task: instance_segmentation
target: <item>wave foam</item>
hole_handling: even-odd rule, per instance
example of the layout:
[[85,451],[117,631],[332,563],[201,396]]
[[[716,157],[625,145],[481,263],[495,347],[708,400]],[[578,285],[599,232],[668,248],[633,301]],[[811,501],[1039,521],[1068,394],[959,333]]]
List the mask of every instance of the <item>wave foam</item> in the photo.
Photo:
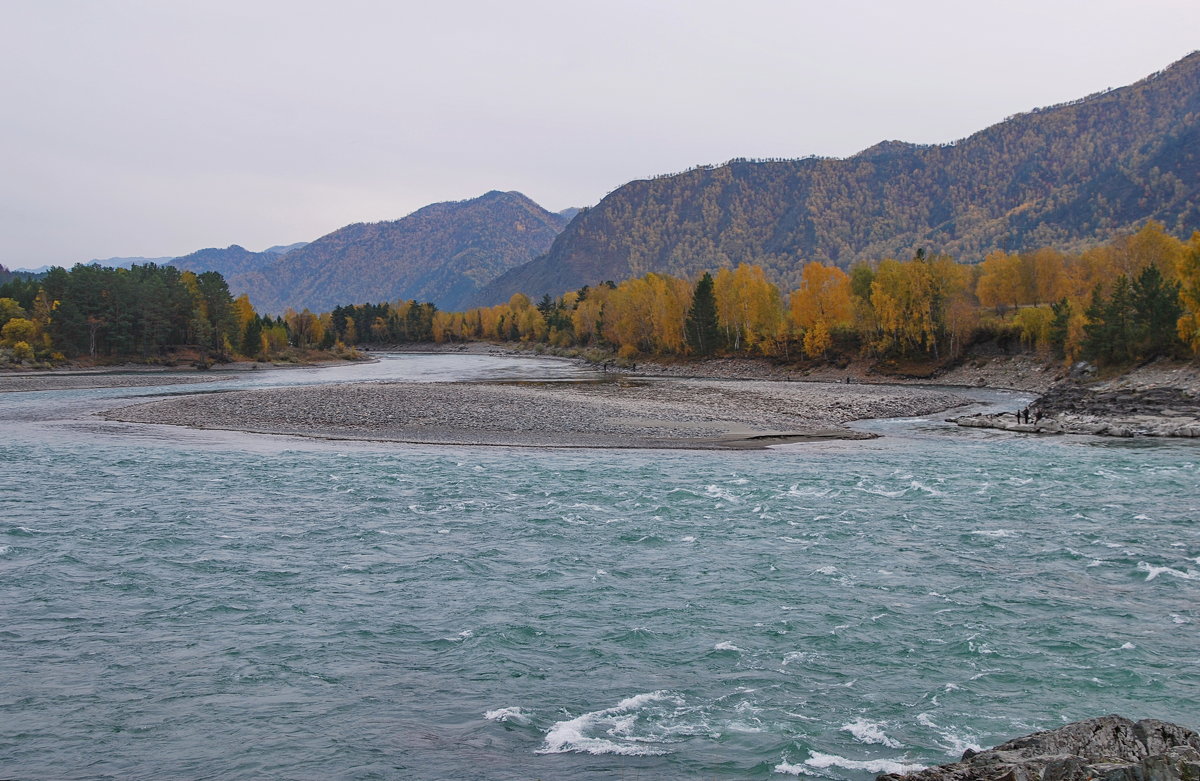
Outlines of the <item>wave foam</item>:
[[519,707],[513,707],[506,707],[488,711],[483,714],[485,719],[492,721],[503,722],[509,722],[519,724],[530,724],[531,716]]
[[840,729],[841,731],[848,732],[857,740],[862,743],[883,745],[892,748],[900,748],[901,744],[884,733],[881,723],[873,722],[863,718],[859,718],[855,721],[844,725]]
[[[917,716],[917,722],[921,725],[936,731],[944,743],[938,744],[945,750],[947,755],[956,757],[960,756],[968,749],[977,752],[983,751],[982,746],[976,742],[962,736],[953,728],[945,729],[933,722],[928,713],[922,713]],[[985,672],[972,677],[972,681],[988,673]]]
[[807,775],[810,767],[821,769],[835,766],[850,770],[855,770],[873,773],[886,773],[907,774],[926,769],[924,765],[885,759],[871,760],[852,760],[840,756],[811,751],[811,755],[803,764],[781,763],[774,768],[775,773],[798,775]]
[[713,646],[715,651],[726,651],[741,652],[741,649],[732,643],[727,641],[722,641]]
[[[592,754],[647,755],[661,755],[669,752],[642,745],[618,742],[623,739],[629,741],[645,741],[647,738],[634,736],[630,733],[636,724],[639,708],[656,701],[675,699],[666,691],[656,691],[637,695],[622,700],[612,708],[585,713],[575,718],[555,723],[546,733],[543,746],[537,750],[537,754],[550,754],[576,752]],[[602,730],[607,738],[586,734]]]
[[1137,571],[1142,571],[1147,573],[1145,580],[1150,581],[1155,579],[1160,575],[1168,575],[1186,580],[1196,580],[1200,579],[1200,573],[1189,569],[1186,572],[1169,567],[1160,567],[1149,564],[1148,562],[1140,561],[1137,566]]
[[704,489],[707,497],[723,500],[732,503],[738,503],[739,499],[727,490],[715,485],[707,485]]

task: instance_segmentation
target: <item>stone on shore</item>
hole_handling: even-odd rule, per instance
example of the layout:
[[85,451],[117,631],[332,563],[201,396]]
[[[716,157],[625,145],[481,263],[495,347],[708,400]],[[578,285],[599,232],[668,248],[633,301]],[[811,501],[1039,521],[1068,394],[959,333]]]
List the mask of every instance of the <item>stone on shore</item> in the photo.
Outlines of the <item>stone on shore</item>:
[[877,781],[1093,781],[1200,781],[1200,734],[1171,723],[1150,719],[1134,722],[1117,714],[1070,723],[1055,730],[1039,732],[1012,740],[983,752],[967,751],[960,762],[925,769],[911,774],[883,774]]
[[1130,382],[1136,373],[1117,381],[1093,385],[1084,385],[1069,381],[1052,387],[1030,407],[1030,421],[1018,420],[1015,410],[999,414],[964,416],[952,421],[963,427],[990,428],[1022,433],[1051,434],[1086,434],[1116,437],[1200,437],[1200,390],[1197,386],[1195,370],[1183,371],[1177,369],[1172,372],[1159,371],[1151,383]]

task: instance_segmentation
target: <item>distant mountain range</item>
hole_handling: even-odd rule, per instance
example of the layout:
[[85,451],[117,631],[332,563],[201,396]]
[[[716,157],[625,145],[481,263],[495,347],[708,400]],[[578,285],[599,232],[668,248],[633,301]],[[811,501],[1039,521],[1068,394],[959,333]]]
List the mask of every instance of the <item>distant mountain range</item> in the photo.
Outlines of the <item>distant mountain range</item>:
[[[145,265],[151,263],[162,265],[171,262],[174,257],[114,257],[103,259],[92,259],[84,262],[85,264],[112,268],[128,268],[134,265]],[[44,265],[36,268],[17,268],[11,270],[31,274],[43,274],[51,269],[54,265]]]
[[397,221],[351,224],[316,240],[251,252],[240,246],[203,250],[178,258],[109,258],[99,264],[171,263],[185,270],[222,272],[235,295],[246,292],[259,312],[281,313],[287,307],[325,312],[338,305],[416,299],[449,311],[503,302],[518,291],[536,298],[610,280],[618,281],[654,271],[694,279],[700,272],[747,262],[761,265],[784,288],[797,286],[802,265],[813,259],[845,268],[858,261],[910,257],[919,248],[973,262],[995,249],[1017,251],[1045,246],[1077,251],[1154,218],[1181,237],[1200,227],[1200,51],[1135,84],[1065,104],[1023,113],[952,144],[923,146],[888,140],[847,159],[741,160],[625,184],[591,208],[549,212],[520,193],[493,191],[474,199],[429,205]]
[[617,281],[655,271],[691,278],[702,271],[749,262],[762,265],[775,280],[790,288],[798,283],[801,266],[810,259],[847,267],[857,261],[910,256],[920,247],[968,261],[978,260],[994,249],[1016,251],[1050,245],[1066,250],[1098,243],[1153,218],[1180,236],[1200,227],[1200,53],[1193,53],[1165,70],[1131,86],[1015,116],[953,144],[928,146],[886,141],[847,159],[808,159],[761,162],[741,161],[626,184],[574,218],[545,255],[500,275],[470,300],[473,305],[499,303],[519,290],[535,298],[609,280]]
[[431,301],[442,309],[459,309],[483,286],[497,275],[546,251],[570,218],[547,211],[520,193],[493,191],[474,199],[433,204],[395,221],[351,224],[309,243],[251,252],[235,244],[225,249],[205,249],[171,261],[175,266],[196,272],[213,270],[224,274],[234,295],[246,293],[257,310],[278,313],[289,307],[323,312],[345,304],[407,300]]

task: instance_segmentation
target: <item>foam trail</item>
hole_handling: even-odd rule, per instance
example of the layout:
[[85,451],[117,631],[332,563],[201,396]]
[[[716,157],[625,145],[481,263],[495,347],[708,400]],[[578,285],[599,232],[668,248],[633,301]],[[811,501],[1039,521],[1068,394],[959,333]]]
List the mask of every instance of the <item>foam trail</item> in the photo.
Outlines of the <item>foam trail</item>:
[[822,769],[836,766],[850,770],[856,770],[879,774],[886,773],[907,774],[924,770],[927,766],[887,759],[869,760],[853,760],[835,755],[812,751],[810,756],[803,764],[781,763],[774,768],[775,773],[798,775],[810,775],[810,768]]
[[1140,561],[1137,566],[1137,571],[1142,571],[1147,573],[1145,580],[1150,581],[1155,579],[1160,575],[1168,575],[1186,580],[1195,580],[1200,579],[1200,574],[1190,569],[1186,572],[1169,567],[1160,567],[1152,565],[1144,561]]
[[588,736],[586,732],[604,729],[605,734],[611,737],[635,739],[628,734],[637,718],[636,711],[643,706],[654,701],[669,699],[670,695],[665,690],[636,695],[623,700],[611,708],[585,713],[573,719],[557,722],[547,731],[543,746],[537,750],[537,754],[550,754],[572,752],[595,754],[646,755],[660,755],[668,752],[641,745],[630,745],[599,737]]
[[860,718],[855,721],[844,725],[839,730],[849,732],[857,741],[868,744],[878,744],[893,748],[901,748],[901,743],[887,736],[882,729],[882,724]]

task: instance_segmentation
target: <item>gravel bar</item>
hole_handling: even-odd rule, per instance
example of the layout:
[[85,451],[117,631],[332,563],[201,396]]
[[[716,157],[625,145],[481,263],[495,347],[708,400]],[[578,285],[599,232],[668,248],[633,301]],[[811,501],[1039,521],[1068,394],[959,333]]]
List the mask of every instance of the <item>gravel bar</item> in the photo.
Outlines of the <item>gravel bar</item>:
[[961,405],[967,400],[951,393],[923,388],[763,381],[617,379],[603,382],[490,383],[486,382],[424,383],[391,382],[309,386],[190,395],[109,410],[105,415],[108,420],[327,438],[435,444],[564,447],[662,448],[709,449],[752,448],[792,441],[871,438],[841,425],[851,420],[925,414]]

